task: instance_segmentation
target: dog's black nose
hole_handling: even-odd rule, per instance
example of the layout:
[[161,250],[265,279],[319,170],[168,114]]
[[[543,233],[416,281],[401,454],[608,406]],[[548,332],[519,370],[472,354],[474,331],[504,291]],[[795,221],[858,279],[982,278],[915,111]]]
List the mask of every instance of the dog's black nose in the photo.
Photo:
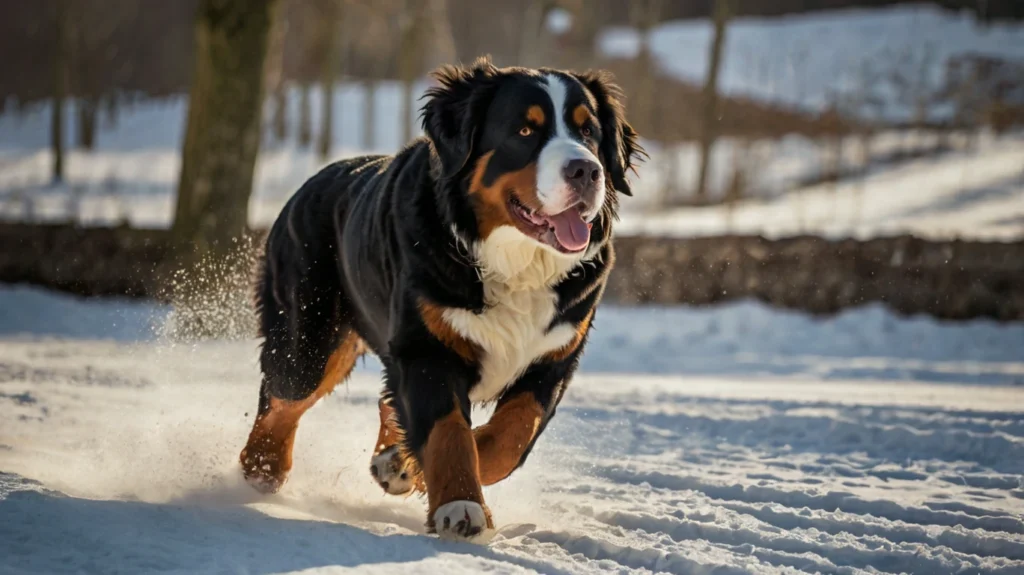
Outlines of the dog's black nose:
[[563,170],[563,174],[567,182],[572,185],[582,187],[598,180],[601,173],[601,166],[593,161],[585,159],[574,159],[567,162]]

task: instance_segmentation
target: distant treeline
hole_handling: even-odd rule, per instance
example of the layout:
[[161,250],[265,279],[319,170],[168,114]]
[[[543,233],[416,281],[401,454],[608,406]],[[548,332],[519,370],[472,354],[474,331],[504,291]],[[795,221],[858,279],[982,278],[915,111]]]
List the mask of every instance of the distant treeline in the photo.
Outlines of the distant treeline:
[[[600,28],[611,25],[650,26],[664,21],[712,17],[715,0],[447,0],[443,2],[453,47],[421,51],[413,63],[399,54],[416,32],[416,20],[423,20],[437,0],[341,0],[340,12],[331,0],[283,0],[284,46],[282,77],[289,81],[314,82],[320,77],[331,38],[323,31],[332,16],[340,21],[342,57],[334,62],[341,74],[364,79],[398,79],[409,73],[420,76],[444,59],[468,61],[487,51],[498,64],[537,64],[538,56],[557,65],[585,67],[593,57],[593,39]],[[55,63],[63,46],[69,57],[68,96],[94,97],[106,94],[139,92],[153,97],[188,92],[194,59],[193,36],[197,0],[0,0],[0,102],[0,106],[30,103],[49,98],[53,91]],[[1024,3],[1019,0],[933,0],[926,2],[879,0],[731,0],[731,16],[775,16],[854,7],[877,7],[901,4],[930,4],[949,9],[970,11],[981,21],[1024,20]],[[544,17],[557,8],[574,15],[576,22],[567,34],[553,34],[543,29]],[[63,9],[69,12],[63,32],[56,15]]]

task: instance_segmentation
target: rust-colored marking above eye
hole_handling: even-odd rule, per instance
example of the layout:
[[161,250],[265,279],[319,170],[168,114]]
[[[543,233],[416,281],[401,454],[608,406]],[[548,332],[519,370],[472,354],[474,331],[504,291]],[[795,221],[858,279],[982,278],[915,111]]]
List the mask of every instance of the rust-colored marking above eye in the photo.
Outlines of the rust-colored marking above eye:
[[538,105],[533,105],[528,108],[527,112],[526,119],[538,126],[544,125],[546,120],[546,116],[542,108]]
[[592,118],[592,115],[588,107],[584,104],[580,104],[573,110],[573,121],[577,127],[582,127],[588,120]]

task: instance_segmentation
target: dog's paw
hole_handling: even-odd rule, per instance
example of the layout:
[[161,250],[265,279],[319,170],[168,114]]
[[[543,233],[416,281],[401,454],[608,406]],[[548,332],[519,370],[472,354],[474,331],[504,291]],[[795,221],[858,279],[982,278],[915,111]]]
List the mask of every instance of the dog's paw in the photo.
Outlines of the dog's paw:
[[288,474],[286,470],[282,470],[274,458],[256,455],[249,455],[243,450],[240,459],[244,478],[249,485],[261,493],[270,494],[277,493],[287,480]]
[[409,493],[416,487],[416,480],[408,461],[401,457],[398,446],[391,446],[374,456],[371,460],[370,471],[373,478],[386,493],[393,495],[401,495]]
[[484,543],[492,537],[494,532],[489,512],[483,505],[475,502],[463,500],[457,500],[440,506],[435,512],[432,518],[433,531],[442,539],[448,540],[469,541],[479,543]]

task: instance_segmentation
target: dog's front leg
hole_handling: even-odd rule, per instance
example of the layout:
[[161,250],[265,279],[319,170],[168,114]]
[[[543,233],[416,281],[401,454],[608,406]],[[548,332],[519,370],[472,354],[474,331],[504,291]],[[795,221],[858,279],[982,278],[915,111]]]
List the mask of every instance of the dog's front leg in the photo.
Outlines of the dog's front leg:
[[504,479],[523,463],[525,459],[548,419],[546,411],[533,393],[527,391],[506,395],[500,400],[490,420],[485,424],[475,429],[474,433],[478,454],[481,480],[484,485],[491,485]]
[[493,528],[492,518],[483,498],[477,449],[470,421],[470,406],[468,398],[468,383],[470,375],[458,358],[448,361],[435,358],[399,361],[396,409],[405,434],[405,448],[415,456],[421,468],[428,496],[428,529],[447,539],[466,539],[478,537]]
[[576,345],[570,353],[534,364],[501,396],[490,421],[474,430],[478,452],[481,479],[484,485],[491,485],[504,479],[524,463],[531,450],[553,416],[566,388],[574,373],[580,350]]

